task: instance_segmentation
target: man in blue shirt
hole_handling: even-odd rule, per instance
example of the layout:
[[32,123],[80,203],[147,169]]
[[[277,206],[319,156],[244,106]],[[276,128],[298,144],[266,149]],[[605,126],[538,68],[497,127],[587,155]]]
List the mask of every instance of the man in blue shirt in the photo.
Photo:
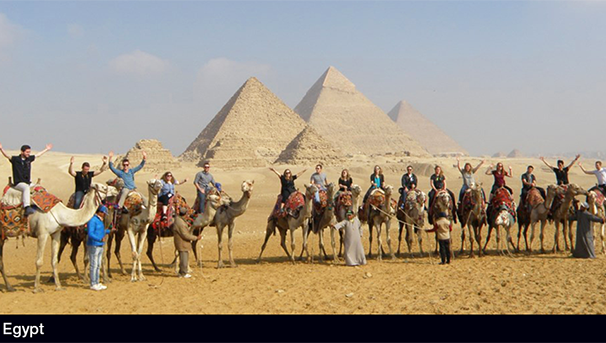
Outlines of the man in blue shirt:
[[[110,151],[109,156],[109,167],[112,172],[124,181],[124,186],[120,192],[118,204],[124,214],[129,212],[123,207],[126,199],[128,195],[131,191],[136,189],[134,178],[134,174],[140,170],[145,165],[146,159],[146,153],[142,150],[143,159],[140,164],[136,167],[130,169],[130,161],[125,158],[122,162],[123,169],[121,170],[114,167],[112,160],[114,154],[113,151]],[[141,196],[145,204],[147,204],[147,199],[142,193]]]
[[104,218],[107,213],[107,208],[101,204],[96,213],[87,224],[87,230],[88,234],[87,245],[90,263],[90,277],[91,289],[97,291],[106,289],[107,287],[103,285],[99,282],[99,273],[103,251],[103,247],[105,239],[105,235],[110,233],[110,230],[105,229],[103,221]]

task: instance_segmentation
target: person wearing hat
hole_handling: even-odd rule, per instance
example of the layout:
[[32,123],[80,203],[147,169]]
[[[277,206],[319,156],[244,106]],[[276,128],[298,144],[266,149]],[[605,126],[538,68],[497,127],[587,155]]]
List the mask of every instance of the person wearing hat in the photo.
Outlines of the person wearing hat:
[[580,204],[580,208],[576,213],[574,219],[577,219],[577,226],[576,241],[572,255],[574,258],[595,258],[594,243],[592,224],[594,222],[604,223],[605,220],[592,214],[588,211],[589,206],[587,202],[583,202]]
[[448,214],[444,212],[440,212],[437,216],[436,220],[433,225],[435,227],[428,229],[423,229],[429,232],[437,232],[437,235],[439,247],[439,252],[441,260],[440,265],[446,264],[450,264],[450,260],[451,254],[450,245],[452,226],[451,222],[448,218]]
[[89,255],[90,267],[90,289],[93,290],[98,291],[106,289],[107,287],[99,282],[99,275],[103,250],[103,247],[106,235],[110,233],[111,231],[105,228],[103,221],[104,217],[108,212],[106,206],[100,205],[96,212],[96,213],[88,223],[87,226],[88,237],[87,242],[87,250]]
[[186,221],[181,217],[187,214],[187,210],[184,206],[179,209],[179,216],[176,217],[172,228],[174,235],[174,242],[175,248],[179,253],[179,257],[180,261],[179,266],[179,277],[188,278],[192,277],[187,273],[188,267],[188,253],[192,246],[191,242],[201,240],[201,233],[197,236],[191,234],[189,226]]
[[347,266],[366,265],[366,259],[363,246],[361,241],[362,231],[362,227],[360,221],[351,209],[346,214],[347,219],[331,226],[335,229],[339,230],[344,229],[344,235],[343,239],[344,247],[344,257]]

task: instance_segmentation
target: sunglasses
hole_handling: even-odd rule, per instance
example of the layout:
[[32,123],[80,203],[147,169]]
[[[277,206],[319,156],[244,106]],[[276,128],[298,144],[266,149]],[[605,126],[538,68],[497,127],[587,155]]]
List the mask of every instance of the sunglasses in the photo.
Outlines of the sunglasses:
[[124,166],[129,166],[129,164],[127,163],[125,164],[122,165]]

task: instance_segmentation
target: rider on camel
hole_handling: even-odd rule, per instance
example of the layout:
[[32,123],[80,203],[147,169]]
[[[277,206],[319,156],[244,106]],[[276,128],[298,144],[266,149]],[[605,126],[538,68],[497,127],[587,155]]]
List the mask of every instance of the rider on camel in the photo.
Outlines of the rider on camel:
[[494,176],[494,182],[491,190],[491,194],[489,204],[497,189],[502,187],[508,190],[510,196],[513,200],[513,192],[511,188],[506,185],[505,176],[512,178],[512,169],[510,165],[509,169],[509,173],[505,171],[502,162],[498,162],[495,170],[493,170],[494,165],[490,165],[485,174]]
[[[464,168],[461,170],[459,157],[457,157],[457,167],[462,176],[463,182],[459,195],[459,204],[460,204],[467,189],[471,188],[472,185],[475,184],[475,180],[474,175],[477,171],[485,162],[483,159],[474,169],[470,163],[465,163]],[[482,188],[482,195],[485,200],[485,194]]]
[[601,191],[603,195],[606,195],[606,168],[602,168],[602,163],[601,161],[597,161],[595,162],[595,166],[596,170],[590,171],[585,170],[581,163],[579,161],[579,166],[584,173],[587,174],[591,174],[596,176],[598,183],[598,185],[593,187],[588,191],[591,191],[597,189]]
[[528,165],[526,173],[522,174],[521,178],[523,185],[521,192],[520,199],[520,205],[524,207],[528,193],[533,187],[537,189],[540,193],[544,200],[546,198],[546,194],[544,189],[536,186],[536,178],[533,173],[534,169],[533,165]]
[[280,193],[281,197],[280,206],[280,213],[284,212],[284,207],[288,199],[292,193],[296,192],[294,181],[306,171],[305,169],[297,174],[293,175],[290,169],[286,169],[281,176],[273,167],[268,168],[273,172],[279,177],[281,184],[281,188]]
[[433,224],[433,204],[437,194],[441,191],[447,191],[450,195],[453,208],[453,214],[456,213],[455,197],[453,192],[447,189],[446,179],[440,166],[436,165],[434,170],[435,172],[430,178],[430,185],[432,189],[428,194],[429,198],[429,208],[428,219],[430,224]]
[[557,160],[557,168],[553,166],[546,162],[544,157],[540,157],[541,161],[548,167],[553,170],[556,176],[557,185],[569,185],[568,174],[569,169],[573,166],[575,162],[579,160],[581,154],[577,154],[575,158],[568,166],[564,167],[564,160]]
[[406,198],[409,191],[416,190],[417,186],[418,180],[417,176],[413,172],[413,168],[410,164],[407,168],[407,173],[404,174],[401,179],[401,186],[400,190],[401,196],[400,201],[402,210],[404,207]]

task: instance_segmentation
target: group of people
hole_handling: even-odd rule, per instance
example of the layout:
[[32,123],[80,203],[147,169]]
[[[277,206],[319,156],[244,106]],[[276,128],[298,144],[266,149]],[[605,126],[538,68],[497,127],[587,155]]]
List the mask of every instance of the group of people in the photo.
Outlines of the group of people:
[[[135,174],[144,167],[147,156],[143,151],[141,163],[132,169],[128,159],[123,159],[121,163],[122,169],[115,167],[112,161],[113,151],[102,158],[103,164],[99,170],[91,171],[89,162],[83,162],[80,171],[73,171],[74,157],[70,159],[68,172],[75,180],[74,208],[79,208],[92,183],[92,178],[104,172],[108,168],[125,183],[118,197],[118,204],[122,214],[127,214],[129,210],[123,206],[128,194],[136,189]],[[0,143],[0,151],[12,164],[13,187],[21,192],[25,218],[35,212],[30,197],[31,175],[31,163],[51,149],[53,145],[49,144],[36,155],[31,155],[31,146],[22,145],[18,156],[9,156]],[[87,246],[91,264],[91,290],[102,290],[107,288],[99,282],[99,269],[104,241],[110,232],[103,225],[104,216],[108,213],[107,208],[101,205],[87,226],[88,237]],[[360,237],[362,233],[361,223],[353,211],[347,211],[345,220],[333,225],[334,229],[344,229],[345,257],[347,265],[361,265],[366,264]],[[581,209],[576,215],[578,222],[577,244],[573,255],[577,257],[595,257],[593,250],[593,239],[590,228],[590,222],[603,222],[603,220],[587,212],[588,205],[582,202]],[[179,275],[186,278],[191,277],[187,272],[187,253],[190,242],[201,238],[190,234],[186,222],[180,217],[186,213],[185,209],[180,209],[173,228],[175,232],[175,246],[180,253],[181,261]],[[202,171],[196,174],[194,181],[199,205],[197,209],[197,213],[203,213],[207,196],[212,189],[220,189],[221,185],[216,182],[210,171],[210,162],[204,162]],[[438,234],[442,264],[450,263],[450,235],[451,225],[445,213],[437,213],[435,223],[430,212],[429,218]],[[162,204],[161,220],[166,220],[169,201],[175,194],[175,185],[185,184],[188,179],[178,182],[169,170],[161,176],[162,187],[158,195],[158,202]],[[280,211],[285,211],[284,206],[292,193],[296,191],[294,181],[307,171],[305,170],[293,175],[290,169],[286,169],[282,175],[273,168],[269,168],[280,178]],[[453,211],[457,212],[454,195],[447,187],[446,178],[440,166],[436,166],[430,178],[429,207],[430,211],[437,194],[442,191],[448,192],[453,200]],[[507,186],[505,177],[513,178],[512,168],[505,169],[502,163],[497,163],[495,170],[492,164],[486,171],[486,175],[493,175],[494,181],[490,194],[492,198],[497,189],[505,188],[513,198],[513,190]],[[457,167],[462,177],[463,183],[459,193],[459,202],[463,196],[475,183],[474,175],[485,162],[484,160],[474,167],[467,162],[462,169],[457,157]],[[564,161],[558,159],[556,167],[552,166],[542,156],[540,160],[554,172],[558,186],[569,184],[568,173],[570,169],[579,159],[579,154],[568,166],[564,166]],[[318,164],[309,180],[318,190],[314,195],[314,202],[320,203],[320,191],[326,191],[329,184],[322,165]],[[533,173],[534,167],[530,165],[522,176],[521,204],[523,203],[530,189],[535,187],[545,199],[545,190],[537,186],[537,180]],[[401,179],[401,203],[404,203],[408,192],[417,190],[418,180],[410,164]],[[602,167],[601,161],[596,161],[594,170],[586,170],[579,161],[579,166],[584,173],[597,176],[598,185],[589,190],[597,190],[606,195],[606,168]],[[364,204],[374,189],[385,189],[385,180],[381,167],[377,165],[370,176],[370,186],[363,199]],[[339,192],[351,191],[353,180],[347,169],[343,169],[338,181]],[[145,195],[141,194],[145,203]]]

